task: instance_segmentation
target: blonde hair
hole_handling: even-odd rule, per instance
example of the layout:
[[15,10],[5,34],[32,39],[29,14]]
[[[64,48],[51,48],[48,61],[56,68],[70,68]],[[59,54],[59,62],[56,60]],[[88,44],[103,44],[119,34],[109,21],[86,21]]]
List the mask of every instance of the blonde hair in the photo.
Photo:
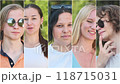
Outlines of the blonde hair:
[[[0,34],[1,34],[1,33],[4,26],[4,22],[7,21],[7,16],[8,18],[9,13],[11,10],[15,10],[19,9],[23,11],[25,10],[22,8],[23,7],[17,4],[10,4],[8,5],[3,8],[2,9],[0,12]],[[1,35],[0,36],[1,36],[2,39],[2,35]]]
[[81,26],[82,22],[86,19],[91,12],[92,11],[96,9],[94,5],[87,5],[83,7],[79,12],[76,17],[73,25],[72,38],[72,45],[76,45],[78,42],[80,38],[81,32]]

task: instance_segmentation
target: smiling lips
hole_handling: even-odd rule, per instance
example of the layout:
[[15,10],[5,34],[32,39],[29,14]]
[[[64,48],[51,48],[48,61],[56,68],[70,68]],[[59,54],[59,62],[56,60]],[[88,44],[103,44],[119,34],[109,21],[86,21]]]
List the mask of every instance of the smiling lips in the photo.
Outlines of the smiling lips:
[[106,31],[100,31],[98,32],[101,36],[101,34],[105,32]]
[[88,31],[91,35],[95,35],[96,33],[97,32],[93,31],[88,30]]

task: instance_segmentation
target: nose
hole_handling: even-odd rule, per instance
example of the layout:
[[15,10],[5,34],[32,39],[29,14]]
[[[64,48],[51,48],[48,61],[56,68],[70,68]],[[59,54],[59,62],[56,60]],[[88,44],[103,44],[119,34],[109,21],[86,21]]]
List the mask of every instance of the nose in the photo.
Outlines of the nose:
[[96,29],[96,30],[100,30],[101,29],[97,24]]
[[28,20],[27,23],[29,25],[33,24],[32,23],[31,20]]
[[91,26],[91,28],[96,30],[96,23],[94,22]]
[[14,29],[18,29],[19,27],[18,23],[15,23],[14,28]]
[[66,33],[70,30],[69,29],[66,25],[63,29],[63,32]]

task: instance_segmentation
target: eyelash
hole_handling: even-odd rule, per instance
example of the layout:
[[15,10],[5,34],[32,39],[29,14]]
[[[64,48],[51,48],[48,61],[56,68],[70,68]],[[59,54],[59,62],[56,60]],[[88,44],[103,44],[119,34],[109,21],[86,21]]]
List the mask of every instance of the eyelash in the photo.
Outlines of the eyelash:
[[56,27],[60,27],[60,28],[64,26],[62,25],[56,25]]
[[92,21],[88,21],[86,22],[92,23]]
[[29,19],[25,18],[24,21],[25,19],[25,21]]
[[32,18],[34,20],[37,18]]
[[68,26],[72,26],[72,24],[68,24]]

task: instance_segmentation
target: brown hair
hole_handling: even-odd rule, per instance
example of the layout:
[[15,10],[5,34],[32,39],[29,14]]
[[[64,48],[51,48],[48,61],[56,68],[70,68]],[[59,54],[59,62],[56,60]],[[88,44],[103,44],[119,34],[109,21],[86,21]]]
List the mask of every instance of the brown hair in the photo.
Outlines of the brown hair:
[[109,21],[113,24],[114,29],[116,32],[120,31],[120,7],[116,5],[104,5],[106,6],[102,6],[97,9],[97,16],[101,18],[103,18],[107,13]]
[[[41,33],[41,30],[39,28],[39,41],[41,45],[42,49],[42,51],[44,54],[44,56],[48,58],[48,41],[44,39]],[[29,5],[25,6],[25,9],[29,8],[33,8],[37,10],[40,16],[41,19],[43,16],[43,15],[42,11],[40,7],[34,4],[27,4]],[[39,26],[42,27],[42,25]]]

